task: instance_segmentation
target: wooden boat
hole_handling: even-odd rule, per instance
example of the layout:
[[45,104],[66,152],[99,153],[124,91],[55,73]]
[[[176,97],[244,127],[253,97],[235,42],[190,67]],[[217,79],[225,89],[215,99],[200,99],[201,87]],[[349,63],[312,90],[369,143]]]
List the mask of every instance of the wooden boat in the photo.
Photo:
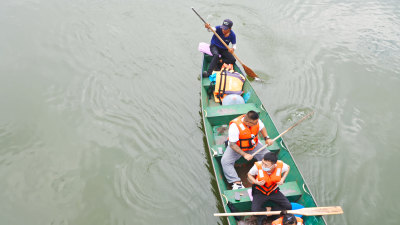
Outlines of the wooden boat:
[[[251,189],[251,184],[247,180],[246,175],[250,168],[254,165],[254,161],[247,162],[243,157],[236,162],[235,167],[246,189],[232,190],[226,180],[223,173],[221,163],[221,158],[225,149],[224,142],[228,135],[228,125],[230,121],[238,116],[247,113],[250,109],[259,113],[260,117],[267,129],[268,133],[271,138],[277,137],[279,133],[274,124],[271,118],[252,87],[247,77],[243,87],[244,95],[251,95],[245,104],[233,105],[222,105],[215,103],[214,99],[208,97],[207,92],[210,82],[209,78],[201,78],[201,97],[202,115],[207,142],[210,156],[217,183],[220,199],[222,201],[224,212],[228,213],[232,212],[228,205],[228,201],[240,212],[250,211],[251,207],[251,202],[248,190]],[[317,205],[298,168],[290,152],[284,142],[282,138],[278,138],[273,145],[267,147],[270,151],[278,153],[278,158],[288,164],[291,168],[284,184],[280,186],[281,192],[286,195],[290,202],[297,203],[305,207],[316,207]],[[305,225],[324,225],[327,223],[322,216],[303,217]],[[202,71],[206,71],[211,60],[211,56],[204,54]],[[240,223],[233,217],[227,217],[228,224],[235,225]],[[242,218],[240,224],[245,223],[252,218]],[[237,65],[234,65],[234,70],[243,74]],[[236,198],[240,197],[240,201],[235,199],[235,192],[239,192],[236,196]],[[220,219],[225,220],[226,216]]]

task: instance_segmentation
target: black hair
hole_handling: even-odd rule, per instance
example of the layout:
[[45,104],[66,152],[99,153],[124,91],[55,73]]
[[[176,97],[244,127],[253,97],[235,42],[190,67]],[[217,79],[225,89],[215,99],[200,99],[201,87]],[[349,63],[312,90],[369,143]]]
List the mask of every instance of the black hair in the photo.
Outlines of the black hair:
[[282,223],[283,225],[287,225],[296,224],[297,220],[295,216],[295,215],[289,213],[288,214],[286,210],[282,210],[284,211],[281,211],[280,216],[283,216]]
[[252,110],[248,112],[246,113],[248,114],[246,114],[248,118],[248,119],[253,120],[258,120],[259,118],[259,117],[258,113]]
[[263,158],[265,161],[269,161],[275,164],[277,162],[278,158],[276,154],[272,152],[269,152],[265,154]]

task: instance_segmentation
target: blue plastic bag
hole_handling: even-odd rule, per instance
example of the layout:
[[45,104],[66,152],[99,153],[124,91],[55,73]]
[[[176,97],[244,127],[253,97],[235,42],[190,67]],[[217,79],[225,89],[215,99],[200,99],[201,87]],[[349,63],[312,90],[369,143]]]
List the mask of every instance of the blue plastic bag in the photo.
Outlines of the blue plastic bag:
[[213,74],[209,76],[209,80],[212,82],[215,82],[216,81],[216,77],[217,73],[215,71]]
[[[292,211],[293,210],[304,208],[304,206],[300,204],[296,203],[291,203],[292,207]],[[303,215],[299,215],[295,214],[295,216],[301,218],[302,216]]]
[[248,93],[243,94],[243,98],[246,103],[247,103],[247,102],[249,99],[251,95],[250,92],[246,92]]

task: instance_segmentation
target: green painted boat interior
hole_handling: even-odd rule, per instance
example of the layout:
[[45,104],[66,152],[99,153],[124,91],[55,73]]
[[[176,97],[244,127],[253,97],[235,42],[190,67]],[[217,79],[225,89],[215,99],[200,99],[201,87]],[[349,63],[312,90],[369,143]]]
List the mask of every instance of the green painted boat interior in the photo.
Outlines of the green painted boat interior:
[[[261,119],[265,125],[270,137],[273,138],[279,135],[279,133],[265,108],[258,97],[247,78],[243,87],[244,94],[251,95],[245,104],[235,105],[222,105],[215,103],[214,98],[207,97],[207,91],[210,85],[209,78],[201,78],[202,87],[201,88],[201,99],[203,122],[210,155],[214,171],[218,186],[220,198],[226,213],[232,212],[227,205],[227,201],[230,201],[238,211],[250,211],[251,207],[251,201],[248,193],[251,186],[246,177],[249,170],[254,164],[254,161],[248,162],[242,158],[236,162],[235,167],[246,189],[232,190],[230,186],[225,179],[220,161],[225,148],[225,144],[228,134],[228,126],[230,121],[238,116],[247,113],[250,109],[259,113]],[[316,207],[317,205],[298,168],[291,154],[285,145],[283,139],[279,137],[268,149],[278,154],[278,158],[290,166],[290,171],[285,181],[284,185],[280,186],[281,191],[288,197],[289,201],[298,203],[306,207]],[[322,225],[326,223],[322,216],[303,217],[305,225]],[[202,71],[208,70],[207,69],[212,57],[204,54]],[[234,217],[227,217],[227,221],[223,217],[222,222],[234,225],[238,224]],[[243,74],[238,66],[234,65],[235,71]],[[240,200],[235,199],[235,192],[239,192]]]

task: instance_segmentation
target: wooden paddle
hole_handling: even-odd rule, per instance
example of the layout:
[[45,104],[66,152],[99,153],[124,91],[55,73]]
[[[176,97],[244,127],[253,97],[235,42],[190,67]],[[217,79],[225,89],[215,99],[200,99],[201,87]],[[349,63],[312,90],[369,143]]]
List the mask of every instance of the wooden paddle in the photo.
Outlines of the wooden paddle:
[[[245,65],[237,56],[233,51],[232,54],[241,64],[243,68],[247,75],[254,78],[258,78],[258,77],[255,72]],[[227,49],[229,49],[229,47],[217,33],[212,29],[210,29],[216,36]],[[202,21],[206,24],[208,23],[196,12],[196,11],[192,6],[192,9]]]
[[[343,209],[339,206],[331,206],[327,207],[313,207],[305,208],[294,210],[287,210],[287,213],[308,216],[331,215],[339,214],[343,214]],[[278,215],[282,212],[280,211],[265,211],[261,212],[247,212],[227,213],[214,213],[214,216],[242,216],[263,215]]]
[[[308,114],[296,123],[283,132],[272,140],[273,142],[275,141],[289,131],[299,124],[314,113],[314,111],[312,111],[312,112]],[[268,146],[266,145],[264,145],[264,146],[252,154],[253,157],[259,152]]]

